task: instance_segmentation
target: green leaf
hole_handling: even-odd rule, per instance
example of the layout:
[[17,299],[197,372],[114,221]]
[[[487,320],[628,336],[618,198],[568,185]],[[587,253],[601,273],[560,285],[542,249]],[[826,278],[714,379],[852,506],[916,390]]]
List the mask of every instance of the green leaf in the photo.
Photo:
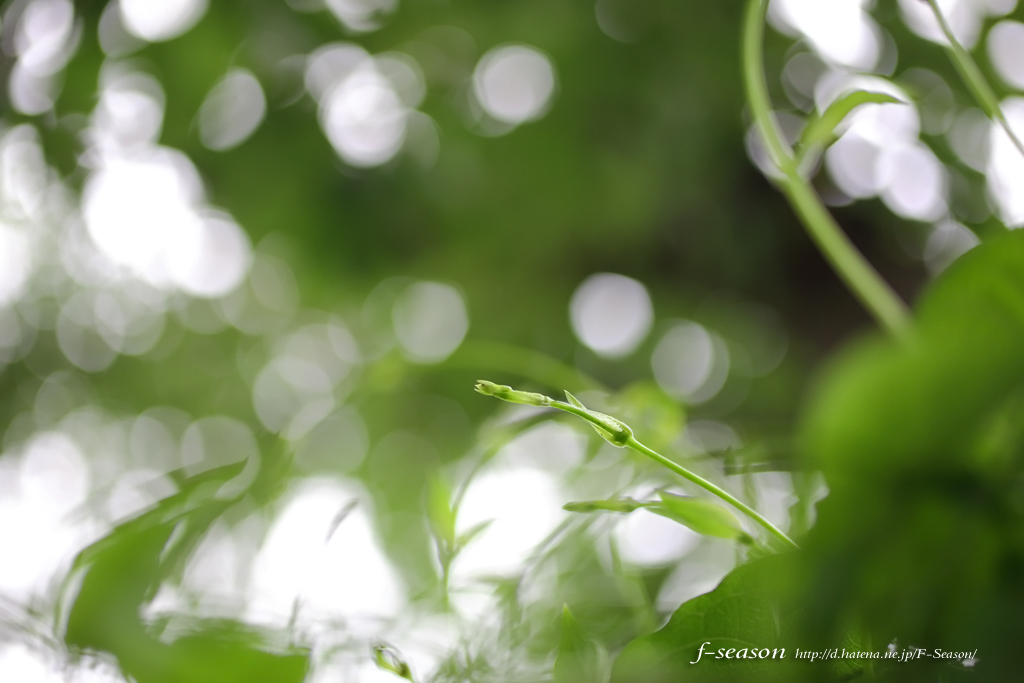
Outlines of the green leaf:
[[[998,568],[1020,556],[1017,541],[1006,540],[1009,528],[1017,539],[1021,528],[1019,483],[1024,475],[1024,320],[1024,232],[1014,231],[992,237],[957,260],[920,299],[912,343],[906,346],[875,339],[858,344],[832,365],[801,424],[801,450],[808,467],[822,470],[831,491],[817,507],[817,521],[803,543],[808,611],[817,632],[852,630],[870,635],[875,642],[951,642],[984,633],[986,648],[996,654],[986,662],[986,676],[996,681],[1019,678],[1019,662],[1009,655],[1021,626],[1020,574],[1004,574]],[[939,679],[937,672],[922,668],[921,676]]]
[[[795,645],[792,634],[798,613],[790,608],[780,587],[788,588],[787,581],[792,554],[769,556],[740,566],[727,575],[715,590],[684,603],[661,630],[630,642],[616,659],[612,667],[611,683],[721,683],[742,681],[773,682],[807,680],[794,674]],[[732,657],[717,658],[713,655],[721,648],[724,655],[732,648]],[[698,662],[698,651],[703,644],[705,649]],[[767,648],[766,658],[759,656]]]
[[571,502],[563,506],[563,509],[572,512],[577,512],[586,513],[600,511],[608,511],[622,513],[628,513],[645,506],[645,504],[630,498],[626,497],[622,498],[588,501]]
[[429,480],[426,493],[427,515],[431,528],[436,538],[441,541],[450,549],[454,547],[456,539],[455,525],[456,517],[450,503],[451,495],[449,487],[438,475]]
[[815,146],[827,146],[834,139],[836,127],[858,106],[869,103],[906,103],[887,94],[867,91],[856,91],[844,96],[831,104],[823,115],[810,121],[805,128],[800,138],[800,148],[805,149]]
[[143,606],[153,598],[163,581],[178,572],[209,527],[235,501],[216,498],[222,484],[240,473],[245,462],[214,469],[189,478],[177,473],[182,490],[156,504],[151,510],[116,527],[112,532],[78,554],[64,589],[67,614],[64,641],[73,650],[106,651],[115,657],[123,672],[139,683],[247,683],[258,680],[270,683],[300,683],[308,671],[309,654],[289,647],[282,653],[271,652],[265,638],[242,624],[227,620],[200,622],[170,643],[160,636],[159,629],[143,620]]
[[492,524],[494,520],[486,520],[473,526],[458,536],[457,541],[456,551],[460,550],[473,541],[473,539],[481,533]]
[[393,673],[398,676],[409,681],[414,681],[412,673],[408,664],[396,649],[388,645],[381,644],[374,646],[374,657],[376,665],[381,669]]
[[567,390],[564,392],[569,402],[576,407],[584,410],[588,410],[576,397]]
[[570,611],[568,605],[564,605],[562,611],[560,640],[558,653],[553,670],[553,683],[604,683],[607,679],[608,659],[606,651],[598,642],[587,636]]
[[[565,391],[566,397],[572,406],[584,412],[589,416],[587,420],[599,435],[608,442],[620,448],[625,447],[629,440],[633,435],[631,429],[616,418],[600,412],[589,409],[569,392]],[[553,407],[560,407],[565,405],[555,402]]]
[[743,539],[747,537],[735,515],[723,507],[707,499],[682,496],[659,490],[659,495],[662,501],[661,505],[653,504],[647,506],[650,511],[678,522],[703,535],[729,539]]

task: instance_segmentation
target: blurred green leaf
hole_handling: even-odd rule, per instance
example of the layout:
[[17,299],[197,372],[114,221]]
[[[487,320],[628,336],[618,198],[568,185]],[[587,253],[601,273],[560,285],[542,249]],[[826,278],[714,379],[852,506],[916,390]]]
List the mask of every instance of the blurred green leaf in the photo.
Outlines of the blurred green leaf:
[[[1011,232],[989,240],[958,259],[920,300],[914,342],[906,348],[872,339],[853,348],[835,365],[812,399],[802,429],[802,449],[808,462],[822,470],[831,492],[818,506],[818,522],[806,537],[801,571],[807,583],[808,634],[832,634],[863,628],[880,641],[924,642],[948,648],[963,641],[984,642],[990,653],[983,667],[989,680],[1006,680],[1019,671],[1009,634],[1024,631],[1024,577],[999,569],[1024,563],[1020,483],[1024,478],[1024,442],[1019,429],[1007,429],[1008,423],[1020,424],[1024,358],[1024,233]],[[944,669],[940,664],[921,663],[914,671],[934,681]]]
[[474,538],[484,531],[489,526],[492,524],[494,520],[486,520],[473,526],[458,536],[457,543],[457,549],[461,550],[472,542]]
[[818,146],[824,147],[831,143],[835,136],[835,129],[858,106],[869,103],[905,103],[889,94],[865,91],[857,91],[848,94],[833,102],[820,117],[815,118],[808,122],[802,134],[799,143],[802,150]]
[[455,527],[456,521],[455,513],[451,507],[451,490],[440,476],[435,476],[430,479],[427,488],[427,517],[435,537],[446,545],[449,551],[455,547],[456,537]]
[[621,498],[591,501],[587,501],[571,502],[563,506],[563,509],[572,512],[577,512],[586,513],[600,511],[607,511],[623,513],[628,513],[647,505],[631,498]]
[[[790,664],[795,657],[794,626],[798,613],[785,606],[778,589],[792,564],[791,555],[774,555],[742,565],[730,572],[714,590],[684,603],[661,630],[632,642],[615,658],[610,683],[675,683],[680,680],[699,683],[721,683],[737,681],[791,681],[797,679]],[[698,661],[698,654],[702,644],[705,648]],[[758,656],[767,648],[766,657]],[[720,648],[723,656],[715,657]]]
[[378,644],[373,648],[375,664],[381,669],[393,673],[401,678],[411,681],[415,681],[414,680],[410,667],[397,650],[390,646],[382,644]]
[[66,598],[71,601],[63,640],[74,649],[104,651],[114,655],[123,671],[139,683],[249,683],[257,680],[272,683],[297,683],[303,680],[308,669],[308,655],[302,652],[274,653],[258,634],[244,626],[227,620],[202,622],[172,642],[163,642],[142,619],[142,607],[154,597],[162,582],[180,567],[210,526],[236,499],[221,500],[216,497],[223,484],[239,474],[246,464],[242,461],[188,478],[178,475],[182,490],[156,504],[152,509],[114,529],[110,534],[78,554],[65,589]]
[[553,683],[606,683],[608,676],[608,657],[603,647],[596,641],[588,636],[570,611],[568,605],[564,605],[562,610],[559,647],[553,670]]
[[601,437],[616,447],[623,448],[632,436],[632,432],[630,428],[616,418],[600,412],[589,409],[566,389],[565,395],[572,406],[586,413],[590,418],[588,422]]
[[683,496],[662,491],[658,491],[662,504],[651,504],[646,506],[650,511],[678,522],[703,535],[729,539],[749,539],[735,515],[723,507],[707,499]]

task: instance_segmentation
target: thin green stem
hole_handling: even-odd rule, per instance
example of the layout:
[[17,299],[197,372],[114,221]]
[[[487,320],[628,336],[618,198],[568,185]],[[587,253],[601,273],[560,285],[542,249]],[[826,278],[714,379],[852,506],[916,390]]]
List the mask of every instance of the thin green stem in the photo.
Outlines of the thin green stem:
[[[607,421],[609,417],[581,407],[551,399],[550,406],[575,415],[589,422],[605,433],[611,434],[611,438],[605,437],[611,442],[631,449],[648,457],[701,487],[738,509],[789,547],[797,549],[797,544],[768,520],[753,509],[723,489],[657,452],[637,440],[626,426],[616,420],[611,425]],[[624,438],[619,439],[617,433],[609,432],[617,426],[621,427]]]
[[651,449],[634,438],[636,437],[631,437],[625,446],[648,457],[706,490],[728,503],[745,514],[764,528],[789,548],[798,549],[798,545],[782,531],[759,513],[723,489],[696,474],[684,467]]
[[577,416],[591,424],[602,437],[614,445],[629,448],[650,458],[715,495],[739,510],[763,527],[787,546],[795,549],[799,547],[789,537],[754,510],[724,490],[639,442],[629,427],[614,417],[587,408],[577,399],[566,391],[569,402],[558,401],[542,394],[520,391],[484,380],[479,380],[474,389],[479,393],[512,403],[537,407],[554,408]]
[[772,108],[763,66],[763,37],[768,0],[750,0],[743,34],[743,67],[747,99],[756,125],[766,146],[771,160],[783,175],[777,182],[812,239],[846,285],[883,327],[897,338],[906,339],[909,334],[910,324],[908,308],[852,243],[826,208],[808,181],[801,173],[791,147],[784,137]]
[[1016,135],[1002,111],[996,95],[970,54],[957,39],[939,6],[937,0],[927,0],[938,23],[948,42],[946,49],[955,68],[977,102],[991,119],[1000,125],[1018,150],[1024,156],[1024,142]]

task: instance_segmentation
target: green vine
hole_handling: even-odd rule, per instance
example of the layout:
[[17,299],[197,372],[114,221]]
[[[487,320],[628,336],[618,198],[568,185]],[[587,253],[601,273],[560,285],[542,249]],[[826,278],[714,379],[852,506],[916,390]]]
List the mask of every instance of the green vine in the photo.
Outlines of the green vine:
[[806,177],[801,174],[798,158],[786,140],[773,113],[763,67],[763,39],[768,0],[750,0],[743,32],[743,66],[746,94],[756,127],[767,149],[771,160],[781,173],[778,184],[810,236],[844,282],[876,320],[895,337],[905,339],[909,336],[910,322],[908,308],[852,243],[826,208]]

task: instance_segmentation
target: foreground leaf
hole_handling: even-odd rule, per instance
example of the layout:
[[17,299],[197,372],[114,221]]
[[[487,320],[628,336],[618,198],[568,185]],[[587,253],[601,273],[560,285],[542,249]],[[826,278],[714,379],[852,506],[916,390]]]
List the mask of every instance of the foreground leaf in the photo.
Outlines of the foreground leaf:
[[102,651],[114,656],[123,672],[139,683],[300,683],[308,672],[308,653],[290,648],[273,647],[263,634],[231,620],[204,620],[195,622],[171,643],[160,637],[158,626],[143,621],[142,609],[154,597],[164,579],[177,572],[211,524],[235,500],[221,500],[216,497],[223,484],[241,472],[244,463],[222,467],[184,480],[180,492],[167,498],[139,517],[119,525],[109,535],[78,554],[65,592],[71,601],[63,639],[73,650]]
[[[681,681],[704,683],[724,683],[728,681],[775,681],[796,680],[791,675],[795,652],[792,632],[797,613],[787,607],[779,587],[783,586],[791,555],[774,555],[740,566],[727,575],[715,590],[684,603],[673,615],[666,626],[655,633],[631,642],[614,661],[611,683],[677,683]],[[702,644],[705,652],[697,657]],[[723,657],[715,658],[721,648]]]

